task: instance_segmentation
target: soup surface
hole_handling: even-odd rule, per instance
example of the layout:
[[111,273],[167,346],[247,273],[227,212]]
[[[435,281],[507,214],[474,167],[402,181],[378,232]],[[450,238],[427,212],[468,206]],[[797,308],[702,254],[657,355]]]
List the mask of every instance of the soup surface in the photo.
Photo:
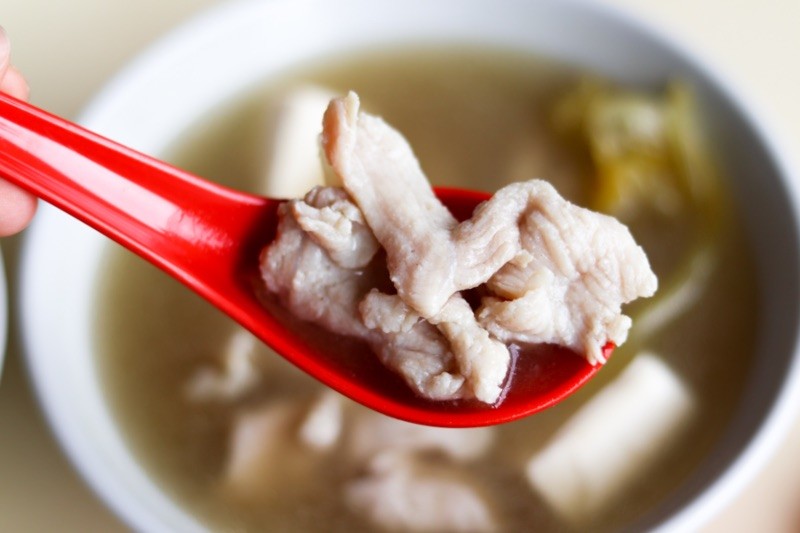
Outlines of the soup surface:
[[[231,493],[224,480],[232,448],[231,435],[242,415],[279,402],[307,408],[323,389],[263,346],[254,347],[258,385],[228,401],[196,401],[186,389],[200,368],[217,368],[238,327],[187,289],[128,252],[110,245],[98,287],[96,337],[107,398],[131,449],[146,470],[182,505],[213,529],[236,531],[360,531],[376,529],[375,523],[345,505],[342,488],[368,468],[346,451],[347,439],[340,439],[325,453],[300,450],[301,446],[287,447],[283,458],[308,465],[299,470],[284,469],[248,494]],[[266,146],[272,133],[266,128],[281,97],[298,84],[313,83],[338,91],[357,90],[367,111],[380,115],[407,137],[433,184],[493,190],[513,181],[540,177],[552,182],[564,196],[581,205],[590,203],[593,162],[584,146],[553,128],[553,109],[559,99],[577,85],[585,74],[538,58],[502,51],[438,49],[375,52],[305,65],[276,77],[197,123],[165,157],[173,163],[213,180],[256,193],[263,188]],[[727,424],[750,364],[754,335],[754,268],[736,213],[722,198],[724,223],[717,224],[711,249],[713,270],[693,292],[691,305],[646,334],[637,334],[637,316],[647,311],[647,301],[626,310],[635,320],[630,338],[592,383],[561,404],[531,418],[493,429],[490,451],[466,462],[432,452],[416,459],[429,468],[445,467],[470,479],[491,510],[497,528],[504,531],[583,529],[551,508],[526,480],[525,464],[577,410],[613,379],[644,349],[657,355],[679,376],[693,397],[693,415],[669,449],[641,467],[624,492],[591,518],[592,530],[613,530],[639,519],[671,493],[706,456]],[[676,218],[648,208],[626,222],[647,252],[667,294],[682,278],[699,235],[708,231],[697,212]],[[363,409],[348,403],[343,407],[350,417]]]

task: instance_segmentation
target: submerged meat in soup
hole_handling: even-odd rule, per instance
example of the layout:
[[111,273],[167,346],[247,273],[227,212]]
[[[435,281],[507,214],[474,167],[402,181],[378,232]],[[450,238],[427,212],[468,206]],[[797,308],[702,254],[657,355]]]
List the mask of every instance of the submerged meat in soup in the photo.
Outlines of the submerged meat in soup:
[[488,533],[498,530],[497,521],[492,510],[472,479],[462,471],[453,466],[425,465],[413,457],[395,453],[389,453],[377,457],[370,463],[368,476],[349,483],[344,489],[345,503],[355,514],[363,516],[376,526],[389,531],[429,532],[446,531],[457,533]]
[[[299,318],[316,323],[332,331],[366,340],[387,367],[399,373],[420,396],[435,400],[474,398],[490,404],[499,400],[511,361],[508,344],[559,344],[585,356],[591,364],[604,363],[603,348],[607,343],[623,344],[632,321],[621,313],[621,304],[653,294],[658,283],[645,254],[626,227],[613,218],[575,206],[559,196],[553,187],[540,179],[510,184],[478,207],[471,218],[460,224],[435,195],[406,140],[380,118],[360,112],[356,94],[331,101],[323,120],[322,147],[342,187],[319,187],[281,207],[278,237],[262,254],[262,275],[268,288]],[[483,295],[478,311],[474,311],[461,292],[478,287]],[[391,280],[390,293],[381,281]]]

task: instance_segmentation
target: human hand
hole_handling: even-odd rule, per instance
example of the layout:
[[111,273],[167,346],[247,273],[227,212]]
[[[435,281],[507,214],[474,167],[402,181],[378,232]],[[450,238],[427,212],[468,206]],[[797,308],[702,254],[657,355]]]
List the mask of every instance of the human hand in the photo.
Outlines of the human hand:
[[[0,179],[0,237],[17,233],[26,227],[35,213],[37,202],[35,197],[12,184]],[[10,63],[10,43],[4,30],[0,26],[0,91],[23,100],[27,100],[29,92],[28,86],[23,76]]]

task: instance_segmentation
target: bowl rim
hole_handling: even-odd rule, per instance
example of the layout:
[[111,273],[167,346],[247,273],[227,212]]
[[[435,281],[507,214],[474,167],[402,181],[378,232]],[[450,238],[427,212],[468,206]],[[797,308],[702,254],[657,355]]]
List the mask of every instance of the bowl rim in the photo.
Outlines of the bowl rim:
[[[788,372],[772,406],[753,437],[736,459],[693,500],[657,527],[664,530],[692,530],[707,522],[738,494],[773,454],[792,425],[800,406],[800,359],[797,352],[800,337],[795,331],[794,352]],[[741,91],[714,65],[696,50],[689,48],[655,24],[619,7],[588,0],[542,0],[553,5],[561,3],[585,10],[594,17],[609,18],[628,29],[635,29],[656,44],[699,69],[713,88],[732,102],[745,121],[763,143],[769,157],[785,180],[781,183],[787,190],[794,220],[798,222],[800,179],[800,168],[775,125],[752,99],[744,97]],[[22,246],[18,304],[23,328],[22,337],[26,358],[38,400],[52,429],[71,462],[100,498],[132,527],[145,530],[163,526],[147,514],[147,509],[131,505],[108,478],[107,473],[95,467],[90,456],[86,454],[80,439],[64,420],[58,402],[42,384],[47,380],[42,375],[46,371],[31,353],[33,332],[28,329],[34,309],[30,309],[27,288],[35,281],[26,267],[33,261],[31,244],[45,216],[38,216]],[[178,55],[187,53],[198,39],[206,39],[209,32],[215,32],[265,2],[258,0],[236,0],[204,10],[190,18],[149,46],[111,79],[84,110],[79,122],[90,125],[103,121],[99,118],[113,112],[116,103],[129,98],[158,70],[164,68]],[[282,0],[269,0],[270,5],[282,4]]]
[[7,347],[9,323],[9,315],[8,280],[6,275],[4,255],[0,248],[0,387],[2,383],[3,370]]

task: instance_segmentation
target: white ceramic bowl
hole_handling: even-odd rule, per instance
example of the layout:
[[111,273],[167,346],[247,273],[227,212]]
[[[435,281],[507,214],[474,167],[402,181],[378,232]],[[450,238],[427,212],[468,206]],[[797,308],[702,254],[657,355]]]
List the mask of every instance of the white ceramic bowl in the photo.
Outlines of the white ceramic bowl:
[[[791,167],[771,131],[727,85],[695,56],[640,22],[600,5],[560,0],[509,0],[493,3],[480,0],[406,0],[392,3],[369,0],[305,1],[243,1],[223,5],[185,24],[144,53],[107,86],[82,117],[85,125],[110,137],[157,156],[207,111],[280,69],[303,60],[378,43],[418,41],[483,43],[533,51],[585,66],[622,81],[648,85],[678,74],[694,84],[723,154],[726,171],[745,212],[748,229],[756,248],[760,289],[758,355],[739,410],[709,459],[670,497],[633,528],[691,531],[719,510],[751,477],[776,445],[791,419],[792,391],[800,389],[797,353],[800,294],[798,287],[798,219],[795,206],[797,170]],[[51,425],[73,463],[100,496],[129,524],[142,531],[200,531],[203,527],[173,503],[151,481],[129,453],[105,403],[92,357],[95,280],[106,240],[54,209],[43,206],[27,236],[22,260],[21,311],[25,347],[33,381]]]

